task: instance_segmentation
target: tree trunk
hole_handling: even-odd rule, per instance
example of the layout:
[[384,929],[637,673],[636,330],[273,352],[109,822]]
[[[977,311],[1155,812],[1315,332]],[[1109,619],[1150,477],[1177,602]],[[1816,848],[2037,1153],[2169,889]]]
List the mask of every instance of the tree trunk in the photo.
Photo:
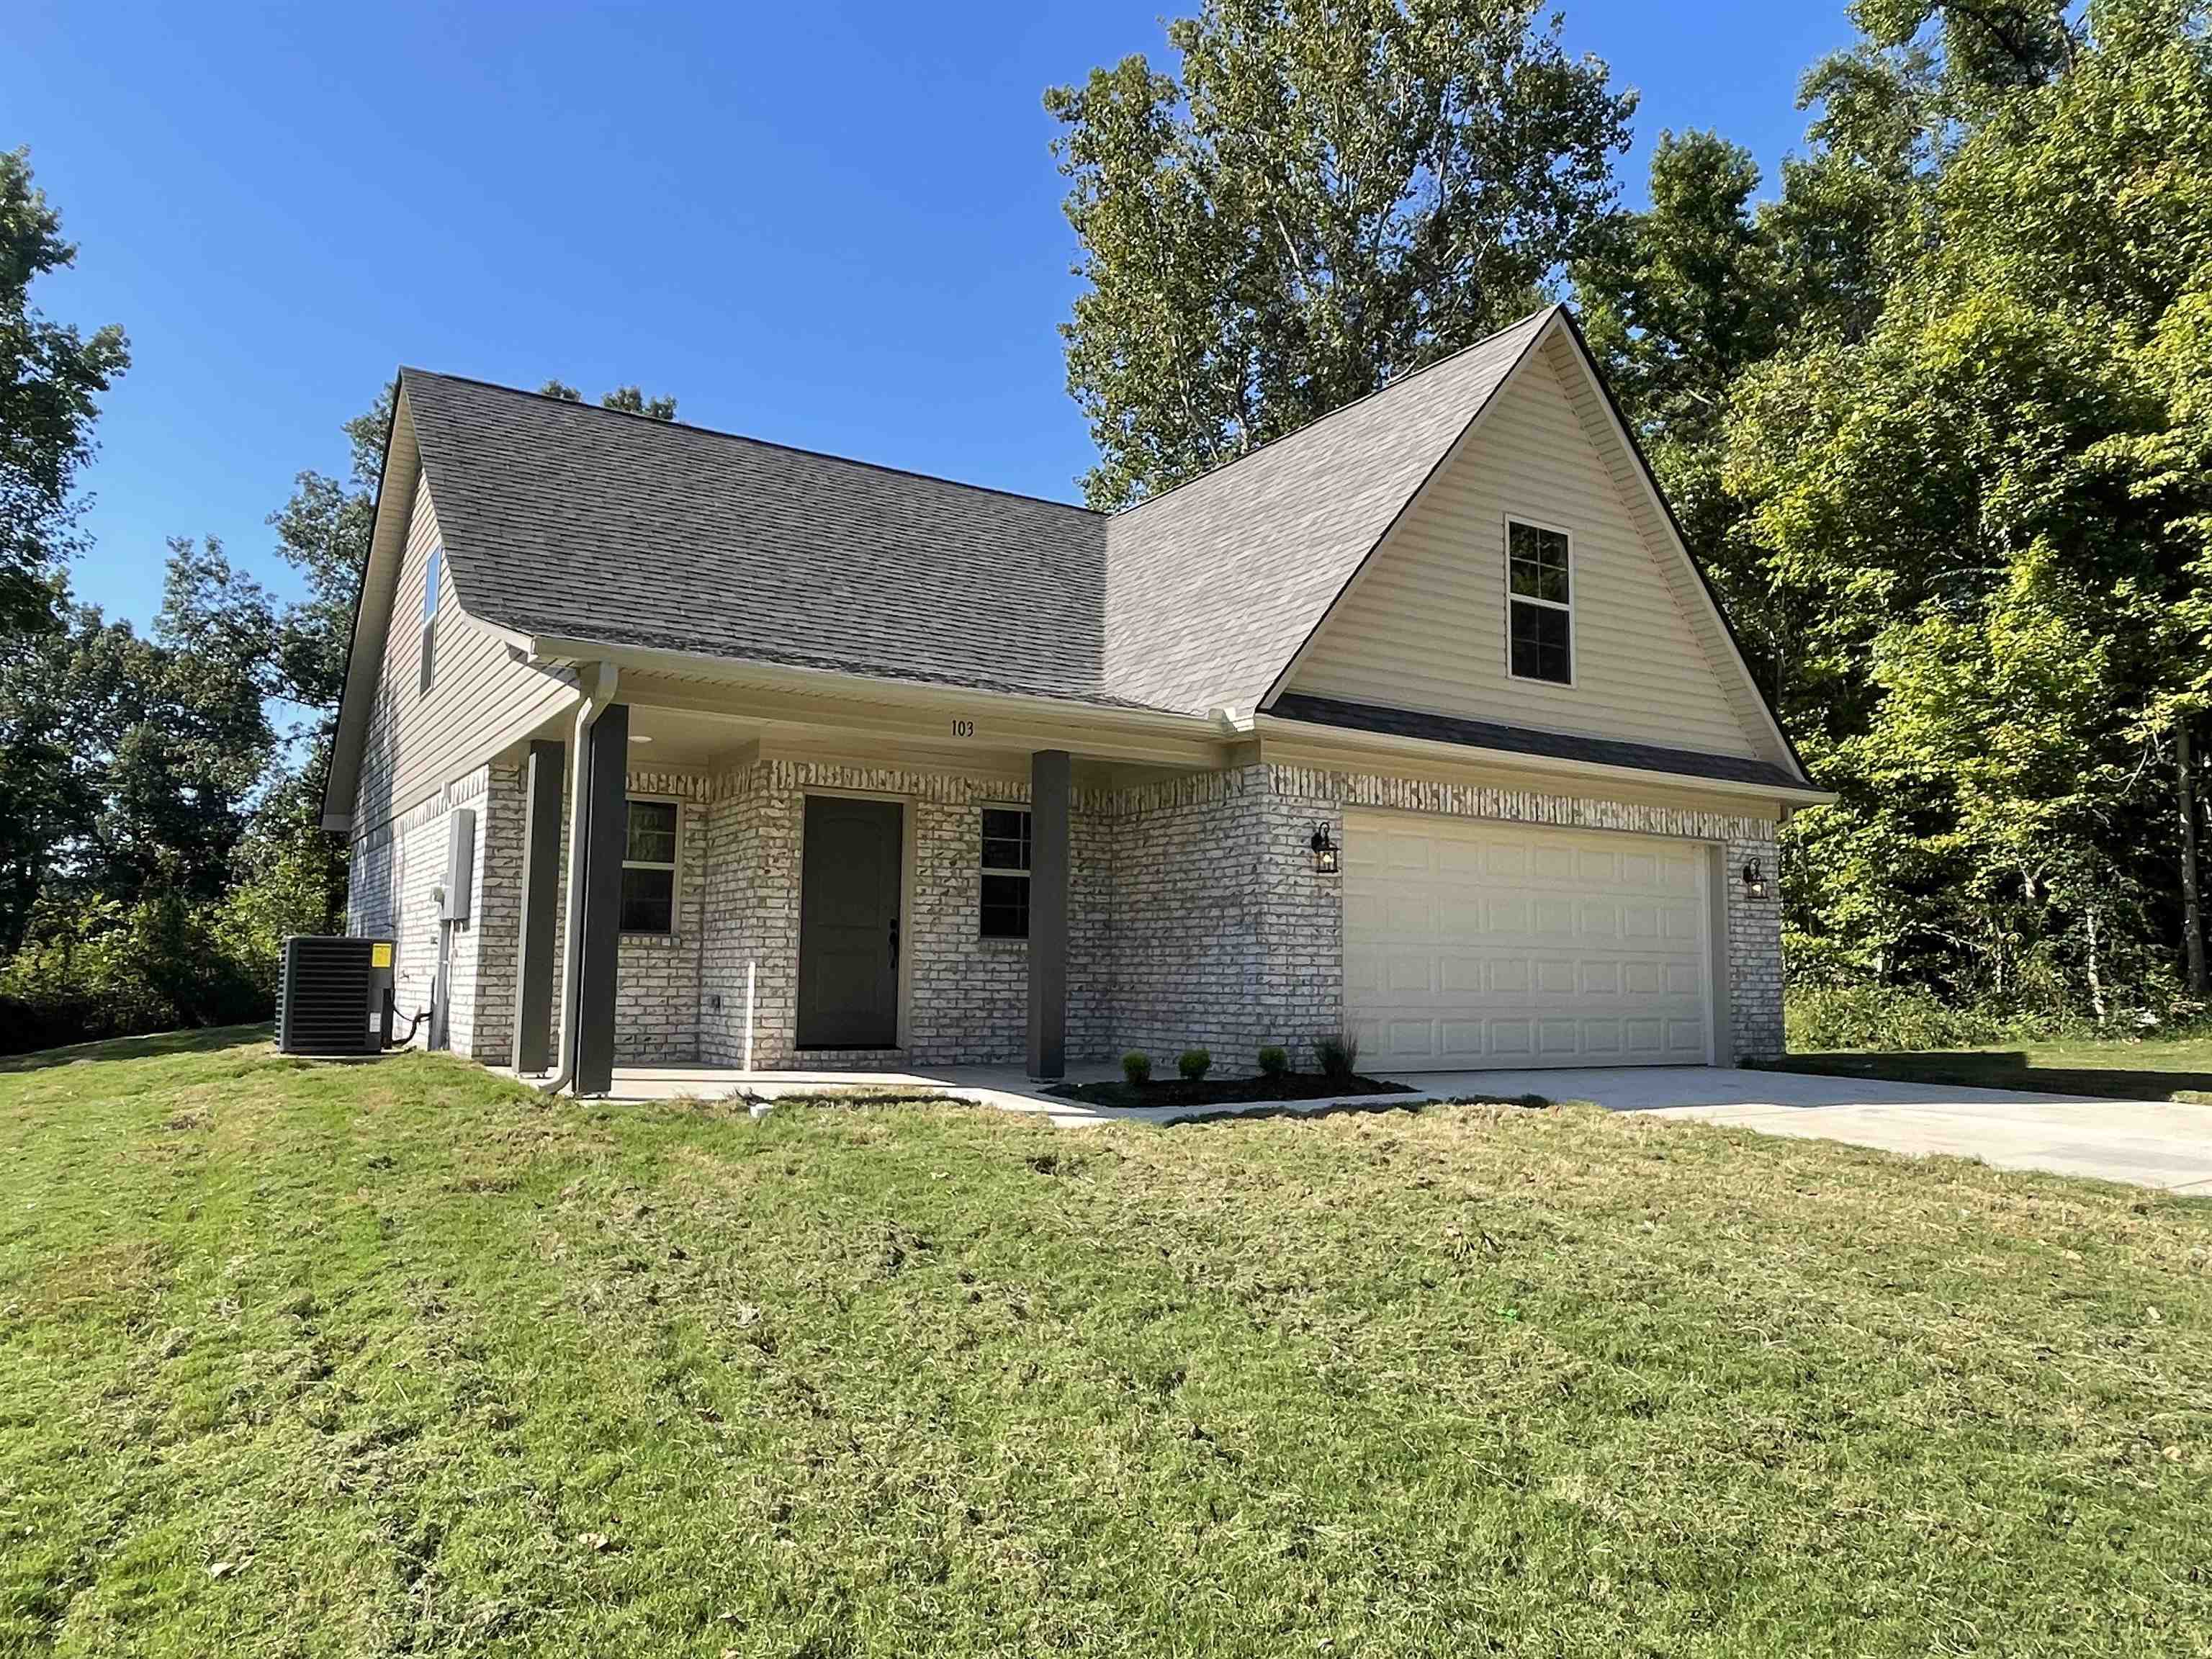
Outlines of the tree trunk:
[[2208,985],[2204,933],[2200,890],[2197,841],[2197,787],[2192,739],[2187,726],[2177,727],[2177,791],[2180,805],[2182,835],[2181,880],[2185,916],[2185,938],[2187,983],[2191,996],[2202,1000],[2207,995]]

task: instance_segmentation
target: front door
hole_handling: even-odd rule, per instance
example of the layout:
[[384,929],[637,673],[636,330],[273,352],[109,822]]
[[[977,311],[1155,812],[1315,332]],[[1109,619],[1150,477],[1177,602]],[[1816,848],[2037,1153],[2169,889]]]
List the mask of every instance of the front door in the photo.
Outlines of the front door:
[[896,1047],[902,809],[899,803],[827,796],[808,796],[805,806],[797,1043],[801,1049],[885,1049]]

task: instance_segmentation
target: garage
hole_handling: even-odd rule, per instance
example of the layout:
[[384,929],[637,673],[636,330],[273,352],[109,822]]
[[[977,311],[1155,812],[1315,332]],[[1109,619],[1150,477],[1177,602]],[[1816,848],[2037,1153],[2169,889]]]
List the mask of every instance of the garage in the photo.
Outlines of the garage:
[[1343,854],[1346,1019],[1359,1038],[1362,1069],[1408,1071],[1553,1066],[1710,1063],[1711,1031],[1708,849],[1698,842],[1388,812],[1352,813],[1346,817]]

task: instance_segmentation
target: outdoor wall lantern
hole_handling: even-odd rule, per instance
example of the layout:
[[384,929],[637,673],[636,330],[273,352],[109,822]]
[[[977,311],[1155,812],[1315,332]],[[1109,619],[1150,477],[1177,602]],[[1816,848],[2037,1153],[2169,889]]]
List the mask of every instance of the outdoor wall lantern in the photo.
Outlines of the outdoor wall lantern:
[[1747,896],[1753,900],[1764,899],[1767,895],[1768,888],[1766,878],[1759,860],[1753,859],[1746,862],[1742,871],[1742,879]]
[[1316,823],[1310,840],[1315,872],[1326,875],[1337,873],[1339,869],[1339,853],[1325,823]]

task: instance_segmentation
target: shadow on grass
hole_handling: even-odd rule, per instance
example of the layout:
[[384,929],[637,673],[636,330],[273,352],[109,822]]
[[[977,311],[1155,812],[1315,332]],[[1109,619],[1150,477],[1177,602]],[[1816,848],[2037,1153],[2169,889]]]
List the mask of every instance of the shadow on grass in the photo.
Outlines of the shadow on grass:
[[214,1052],[253,1040],[273,1040],[273,1027],[265,1023],[165,1032],[86,1042],[0,1057],[0,1074],[28,1073],[78,1062],[142,1059],[182,1054]]
[[2132,1100],[2179,1100],[2212,1104],[2212,1071],[2063,1064],[2016,1049],[1922,1052],[1844,1051],[1798,1054],[1760,1063],[1756,1069]]

